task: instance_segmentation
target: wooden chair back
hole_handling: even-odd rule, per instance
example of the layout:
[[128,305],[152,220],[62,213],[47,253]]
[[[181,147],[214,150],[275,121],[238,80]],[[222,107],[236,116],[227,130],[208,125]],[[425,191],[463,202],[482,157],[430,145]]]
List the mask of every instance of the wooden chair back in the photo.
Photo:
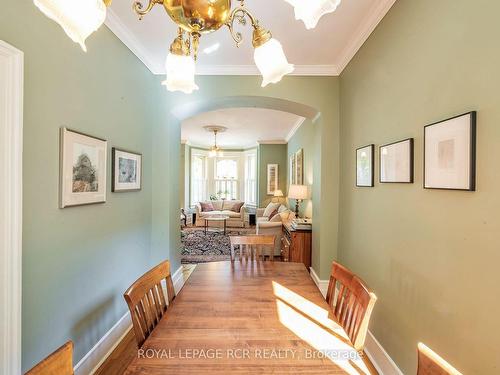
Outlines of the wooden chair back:
[[[142,276],[128,288],[128,290],[124,293],[124,297],[128,305],[132,319],[134,332],[139,349],[151,333],[166,312],[168,307],[172,302],[175,297],[175,293],[172,280],[169,261],[165,261],[155,267]],[[164,285],[162,284],[164,280],[166,284],[166,295]]]
[[72,360],[73,354],[73,341],[69,341],[66,343],[26,373],[26,375],[74,375],[73,368]]
[[231,252],[231,260],[234,261],[235,257],[235,246],[239,246],[240,261],[242,258],[244,252],[247,260],[250,254],[252,260],[254,259],[254,255],[258,261],[261,255],[263,260],[265,259],[265,254],[264,252],[265,248],[269,248],[270,250],[269,256],[271,261],[274,261],[275,236],[269,235],[253,235],[249,236],[230,236]]
[[418,347],[418,364],[417,375],[463,375],[437,354],[425,345],[419,342]]
[[326,300],[329,305],[333,308],[334,315],[337,321],[344,329],[356,350],[362,350],[364,347],[369,321],[377,298],[374,293],[370,292],[364,282],[348,269],[336,262],[333,262]]

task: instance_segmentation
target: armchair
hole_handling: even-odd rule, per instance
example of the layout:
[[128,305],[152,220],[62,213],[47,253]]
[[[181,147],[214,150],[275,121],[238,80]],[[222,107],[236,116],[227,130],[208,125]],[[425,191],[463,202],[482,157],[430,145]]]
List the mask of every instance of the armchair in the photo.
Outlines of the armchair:
[[271,235],[275,236],[275,248],[274,255],[281,255],[281,239],[283,234],[282,227],[282,222],[290,220],[296,216],[288,208],[283,205],[276,206],[274,207],[278,208],[278,213],[271,218],[264,215],[270,211],[269,205],[267,208],[258,208],[256,212],[257,220],[256,235]]

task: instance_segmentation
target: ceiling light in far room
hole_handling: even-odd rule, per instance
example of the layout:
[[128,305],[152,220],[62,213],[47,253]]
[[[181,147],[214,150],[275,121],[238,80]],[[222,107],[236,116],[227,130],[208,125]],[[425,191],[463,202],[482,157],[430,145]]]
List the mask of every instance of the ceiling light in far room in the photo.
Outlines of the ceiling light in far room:
[[80,45],[83,51],[87,51],[85,43],[86,39],[103,24],[106,18],[106,7],[111,4],[111,0],[34,0],[34,4],[48,17],[58,23],[72,40]]
[[295,11],[295,19],[303,21],[307,29],[314,29],[317,25],[321,17],[326,14],[334,12],[337,8],[341,2],[341,0],[310,0],[306,1],[302,0],[284,0],[293,6]]
[[209,150],[209,157],[212,158],[217,157],[221,157],[223,156],[223,152],[221,148],[217,145],[217,137],[218,133],[226,132],[227,128],[222,126],[205,126],[204,129],[209,132],[214,133],[214,144]]
[[180,91],[187,94],[191,94],[195,90],[199,89],[195,82],[195,62],[190,53],[190,45],[188,41],[184,39],[184,31],[179,27],[178,35],[171,45],[169,54],[168,54],[166,62],[166,80],[162,82],[170,92]]

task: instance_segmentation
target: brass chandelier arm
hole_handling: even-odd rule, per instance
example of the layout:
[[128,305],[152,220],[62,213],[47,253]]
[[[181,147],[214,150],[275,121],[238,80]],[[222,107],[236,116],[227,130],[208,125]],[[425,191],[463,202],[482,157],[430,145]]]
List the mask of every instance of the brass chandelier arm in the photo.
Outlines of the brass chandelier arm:
[[245,16],[248,17],[251,22],[254,29],[258,29],[260,27],[256,18],[242,5],[236,8],[232,11],[230,16],[226,24],[228,27],[232,37],[238,47],[240,46],[243,40],[243,37],[241,33],[234,30],[234,22],[236,21],[242,25],[246,25],[246,20]]
[[149,0],[149,2],[148,6],[144,9],[143,10],[144,7],[140,1],[136,1],[134,2],[132,7],[135,12],[139,17],[139,19],[142,19],[144,15],[145,15],[151,11],[153,7],[157,4],[163,4],[163,0]]

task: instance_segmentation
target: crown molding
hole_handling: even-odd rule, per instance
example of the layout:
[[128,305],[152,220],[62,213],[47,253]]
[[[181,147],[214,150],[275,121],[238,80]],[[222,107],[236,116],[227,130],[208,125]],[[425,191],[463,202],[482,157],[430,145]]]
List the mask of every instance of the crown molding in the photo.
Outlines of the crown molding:
[[295,134],[304,122],[306,120],[304,117],[300,117],[296,122],[294,126],[287,135],[285,139],[286,141],[287,144],[290,140]]
[[340,75],[378,25],[397,0],[380,0],[375,3],[368,14],[359,25],[346,47],[344,48],[337,61],[338,73]]
[[154,60],[145,49],[130,30],[110,8],[108,8],[105,23],[109,30],[113,32],[129,49],[153,74],[157,75],[165,73],[164,67],[158,65],[154,63]]
[[283,145],[289,143],[285,140],[260,140],[256,142],[259,144],[257,145]]
[[[211,76],[224,75],[253,76],[257,76],[261,75],[256,66],[254,65],[199,65],[197,68],[197,75],[207,75]],[[301,76],[339,76],[339,69],[334,65],[295,65],[295,70],[288,75]]]

